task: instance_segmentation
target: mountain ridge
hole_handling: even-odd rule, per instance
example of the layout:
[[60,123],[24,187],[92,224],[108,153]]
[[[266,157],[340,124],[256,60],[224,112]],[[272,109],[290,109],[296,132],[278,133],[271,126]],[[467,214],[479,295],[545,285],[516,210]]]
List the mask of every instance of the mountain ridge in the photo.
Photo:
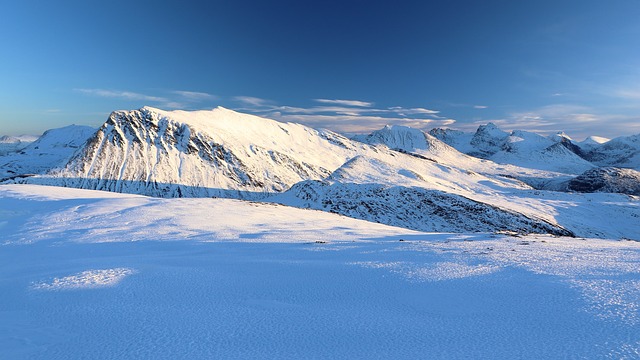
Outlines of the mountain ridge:
[[[615,194],[573,194],[539,190],[545,188],[569,191],[569,183],[577,174],[529,168],[477,158],[463,153],[429,133],[401,126],[387,126],[371,134],[350,139],[327,130],[317,130],[299,124],[279,122],[222,108],[194,111],[168,111],[147,107],[136,110],[113,112],[99,129],[95,130],[79,145],[80,139],[68,140],[64,160],[40,169],[31,177],[14,176],[10,182],[63,186],[165,197],[224,197],[275,202],[290,206],[318,209],[376,222],[426,231],[508,231],[583,236],[626,236],[640,229],[627,226],[620,231],[609,228],[604,220],[581,222],[583,216],[602,216],[603,210],[625,222],[638,215],[637,199],[630,198],[620,207],[622,197]],[[570,159],[578,156],[564,143],[573,141],[564,133],[548,139],[528,132],[504,132],[489,123],[475,139],[477,144],[483,136],[497,139],[507,134],[502,140],[484,147],[485,151],[498,148],[497,153],[513,154],[540,153],[529,160],[539,162],[542,157]],[[435,131],[436,135],[447,135],[445,131]],[[49,146],[57,150],[53,141]],[[623,189],[612,185],[609,189]]]

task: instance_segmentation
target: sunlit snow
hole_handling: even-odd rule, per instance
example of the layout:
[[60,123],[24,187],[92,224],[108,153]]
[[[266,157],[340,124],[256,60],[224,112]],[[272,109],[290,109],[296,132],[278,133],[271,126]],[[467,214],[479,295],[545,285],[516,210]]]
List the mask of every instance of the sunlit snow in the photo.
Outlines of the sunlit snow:
[[458,234],[417,232],[316,211],[223,199],[157,199],[142,196],[29,185],[1,185],[0,190],[0,213],[4,220],[0,250],[0,346],[3,356],[10,359],[125,358],[171,359],[176,358],[341,358],[530,359],[553,358],[634,359],[640,351],[640,245],[637,241],[555,237],[546,235],[514,236],[488,233]]

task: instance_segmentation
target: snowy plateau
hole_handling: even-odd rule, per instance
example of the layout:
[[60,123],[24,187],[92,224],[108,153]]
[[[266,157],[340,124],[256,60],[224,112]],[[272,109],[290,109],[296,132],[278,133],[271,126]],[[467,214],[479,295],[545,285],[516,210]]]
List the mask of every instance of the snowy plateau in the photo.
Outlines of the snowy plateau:
[[420,130],[392,125],[368,134],[349,137],[292,123],[283,123],[222,108],[205,111],[167,111],[146,107],[137,110],[113,112],[99,129],[75,125],[47,131],[39,139],[3,137],[0,158],[0,359],[301,359],[640,359],[640,134],[609,139],[592,136],[579,143],[562,132],[549,137],[526,131],[504,131],[492,124],[481,125],[474,134],[448,129]]

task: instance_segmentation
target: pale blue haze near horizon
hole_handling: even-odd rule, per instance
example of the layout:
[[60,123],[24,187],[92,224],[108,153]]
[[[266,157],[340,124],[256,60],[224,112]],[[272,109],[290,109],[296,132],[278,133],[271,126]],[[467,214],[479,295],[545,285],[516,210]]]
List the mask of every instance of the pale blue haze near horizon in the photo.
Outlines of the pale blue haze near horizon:
[[34,134],[73,123],[98,127],[114,109],[136,109],[146,105],[166,109],[207,109],[220,106],[273,118],[350,133],[371,131],[389,123],[427,129],[444,126],[470,131],[490,121],[506,130],[521,129],[550,133],[562,131],[579,140],[589,135],[611,137],[640,133],[640,2],[634,1],[324,1],[320,2],[282,1],[160,1],[0,1],[0,135]]

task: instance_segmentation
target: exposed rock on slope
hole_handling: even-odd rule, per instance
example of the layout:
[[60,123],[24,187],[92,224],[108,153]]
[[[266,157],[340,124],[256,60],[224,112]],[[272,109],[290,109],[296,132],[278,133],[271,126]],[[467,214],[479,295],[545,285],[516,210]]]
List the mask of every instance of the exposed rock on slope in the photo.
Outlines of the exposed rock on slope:
[[306,181],[294,185],[289,191],[273,200],[284,204],[332,212],[355,218],[422,231],[447,232],[481,232],[512,231],[520,233],[546,233],[567,236],[574,236],[571,232],[559,226],[544,221],[529,218],[521,214],[469,199],[462,196],[418,187],[390,186],[375,184],[333,183],[314,181]]
[[479,126],[476,132],[470,140],[470,145],[477,151],[469,154],[470,155],[482,158],[487,158],[500,151],[504,144],[506,139],[509,135],[509,134],[499,129],[492,123],[487,123],[489,124]]
[[594,192],[621,193],[633,195],[640,195],[640,172],[630,169],[625,169],[610,167],[598,168],[587,171],[581,175],[569,181],[568,186],[569,190],[580,192]]

